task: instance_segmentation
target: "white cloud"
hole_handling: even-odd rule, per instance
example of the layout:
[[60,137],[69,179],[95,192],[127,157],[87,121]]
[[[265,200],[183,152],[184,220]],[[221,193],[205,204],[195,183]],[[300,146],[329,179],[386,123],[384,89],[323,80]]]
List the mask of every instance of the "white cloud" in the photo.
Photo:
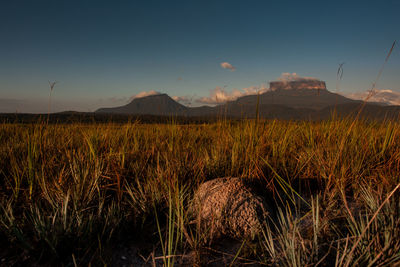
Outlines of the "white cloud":
[[193,97],[187,96],[172,96],[172,100],[173,99],[178,102],[187,106],[191,106],[192,104]]
[[225,69],[229,69],[231,71],[235,71],[236,69],[234,66],[227,62],[224,62],[220,63],[220,66]]
[[267,84],[260,84],[262,85],[248,87],[241,89],[244,91],[243,95],[249,95],[261,93],[265,93],[269,89]]
[[258,93],[263,93],[267,91],[268,89],[269,88],[264,85],[266,84],[263,84],[259,86],[253,86],[245,88],[241,90],[234,88],[231,92],[227,92],[224,87],[217,86],[215,89],[211,90],[210,95],[207,97],[202,97],[196,100],[197,103],[206,104],[218,104],[236,100],[237,98],[242,97],[248,95],[255,95]]
[[[385,103],[391,105],[400,105],[400,92],[392,91],[393,90],[383,89],[381,90],[375,89],[367,101],[370,102],[376,102]],[[364,92],[359,92],[343,94],[346,97],[358,100],[364,100],[368,97],[369,93],[368,91]]]
[[154,90],[149,90],[151,91],[143,91],[137,94],[132,96],[130,99],[132,100],[137,98],[141,98],[154,95],[158,95],[161,94],[161,93]]
[[312,77],[304,77],[300,76],[296,73],[290,73],[284,72],[286,73],[282,73],[278,80],[283,82],[298,81],[319,81],[319,79]]
[[210,91],[210,95],[207,97],[202,97],[198,99],[197,100],[198,103],[209,104],[215,104],[222,103],[233,100],[237,98],[241,95],[241,92],[237,89],[233,89],[230,93],[225,90],[224,87],[217,86],[216,88]]
[[326,85],[325,82],[313,77],[304,77],[300,76],[296,73],[282,73],[280,77],[276,79],[279,81],[274,81],[270,83],[270,90],[273,90],[271,91],[286,89],[284,90],[303,89],[314,89],[321,90],[326,89]]

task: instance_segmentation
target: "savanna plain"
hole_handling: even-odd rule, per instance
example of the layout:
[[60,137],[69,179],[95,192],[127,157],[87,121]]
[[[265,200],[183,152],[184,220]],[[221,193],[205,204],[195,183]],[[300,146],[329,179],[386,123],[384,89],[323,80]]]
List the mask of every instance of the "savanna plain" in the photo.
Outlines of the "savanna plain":
[[[392,121],[368,121],[333,117],[329,120],[316,122],[306,121],[252,120],[231,121],[222,119],[216,122],[200,124],[180,124],[173,120],[163,124],[143,124],[138,121],[125,123],[49,123],[45,120],[27,124],[11,123],[0,123],[0,266],[170,266],[175,265],[208,266],[241,265],[262,266],[394,266],[400,262],[400,123]],[[267,218],[261,222],[261,230],[251,238],[240,238],[229,236],[212,237],[209,232],[201,228],[192,206],[194,194],[202,183],[219,177],[237,177],[253,181],[257,184],[258,196],[269,202]]]

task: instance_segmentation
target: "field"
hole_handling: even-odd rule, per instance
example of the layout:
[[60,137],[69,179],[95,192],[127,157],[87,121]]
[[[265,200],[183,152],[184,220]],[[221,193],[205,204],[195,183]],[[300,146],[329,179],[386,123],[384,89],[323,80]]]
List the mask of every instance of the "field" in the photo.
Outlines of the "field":
[[[269,120],[219,121],[214,123],[181,125],[173,121],[164,124],[118,123],[80,124],[48,124],[44,121],[30,124],[2,123],[0,128],[0,265],[9,266],[29,265],[94,266],[142,263],[161,265],[188,264],[207,267],[213,259],[219,265],[240,264],[294,266],[352,266],[358,264],[364,266],[386,266],[400,262],[400,124],[396,122],[369,122],[335,118],[327,121],[315,122],[298,122]],[[264,197],[274,202],[272,219],[265,223],[262,233],[253,240],[236,240],[227,238],[208,243],[188,210],[193,194],[203,181],[227,176],[252,178],[257,181]]]

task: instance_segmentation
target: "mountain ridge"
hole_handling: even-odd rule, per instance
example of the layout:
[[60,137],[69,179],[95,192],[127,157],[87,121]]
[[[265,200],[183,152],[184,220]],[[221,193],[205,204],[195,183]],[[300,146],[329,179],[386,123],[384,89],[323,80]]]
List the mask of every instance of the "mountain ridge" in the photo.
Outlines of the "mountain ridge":
[[122,114],[127,114],[150,115],[177,115],[186,112],[188,108],[174,100],[166,94],[155,94],[157,95],[152,95],[134,99],[129,103],[123,106],[112,108],[101,108],[95,111],[99,113]]
[[[172,115],[177,116],[193,117],[210,116],[223,116],[235,118],[254,118],[258,116],[263,118],[292,119],[325,118],[335,110],[342,114],[349,113],[361,105],[364,101],[351,99],[339,94],[328,91],[325,86],[324,82],[310,81],[310,88],[306,88],[307,82],[300,82],[289,84],[282,82],[278,82],[274,83],[274,90],[270,90],[258,95],[249,95],[240,97],[235,100],[214,106],[187,107],[179,103],[166,94],[162,94],[152,95],[134,99],[129,103],[123,106],[112,108],[104,108],[98,109],[95,113],[168,116]],[[366,106],[377,106],[369,109],[374,110],[381,118],[385,112],[392,113],[398,109],[384,109],[382,105],[375,103],[367,103]]]

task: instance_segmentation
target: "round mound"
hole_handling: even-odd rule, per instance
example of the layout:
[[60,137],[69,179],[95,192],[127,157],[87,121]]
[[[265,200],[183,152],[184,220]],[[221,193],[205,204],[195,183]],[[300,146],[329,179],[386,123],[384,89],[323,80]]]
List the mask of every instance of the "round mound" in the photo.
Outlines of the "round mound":
[[267,206],[263,198],[255,194],[256,190],[255,186],[251,179],[240,178],[236,177],[227,177],[223,178],[219,178],[208,181],[202,184],[195,193],[191,210],[197,220],[206,239],[209,240],[220,237],[221,235],[228,236],[235,238],[249,238],[253,239],[261,230],[261,226],[268,216]]

